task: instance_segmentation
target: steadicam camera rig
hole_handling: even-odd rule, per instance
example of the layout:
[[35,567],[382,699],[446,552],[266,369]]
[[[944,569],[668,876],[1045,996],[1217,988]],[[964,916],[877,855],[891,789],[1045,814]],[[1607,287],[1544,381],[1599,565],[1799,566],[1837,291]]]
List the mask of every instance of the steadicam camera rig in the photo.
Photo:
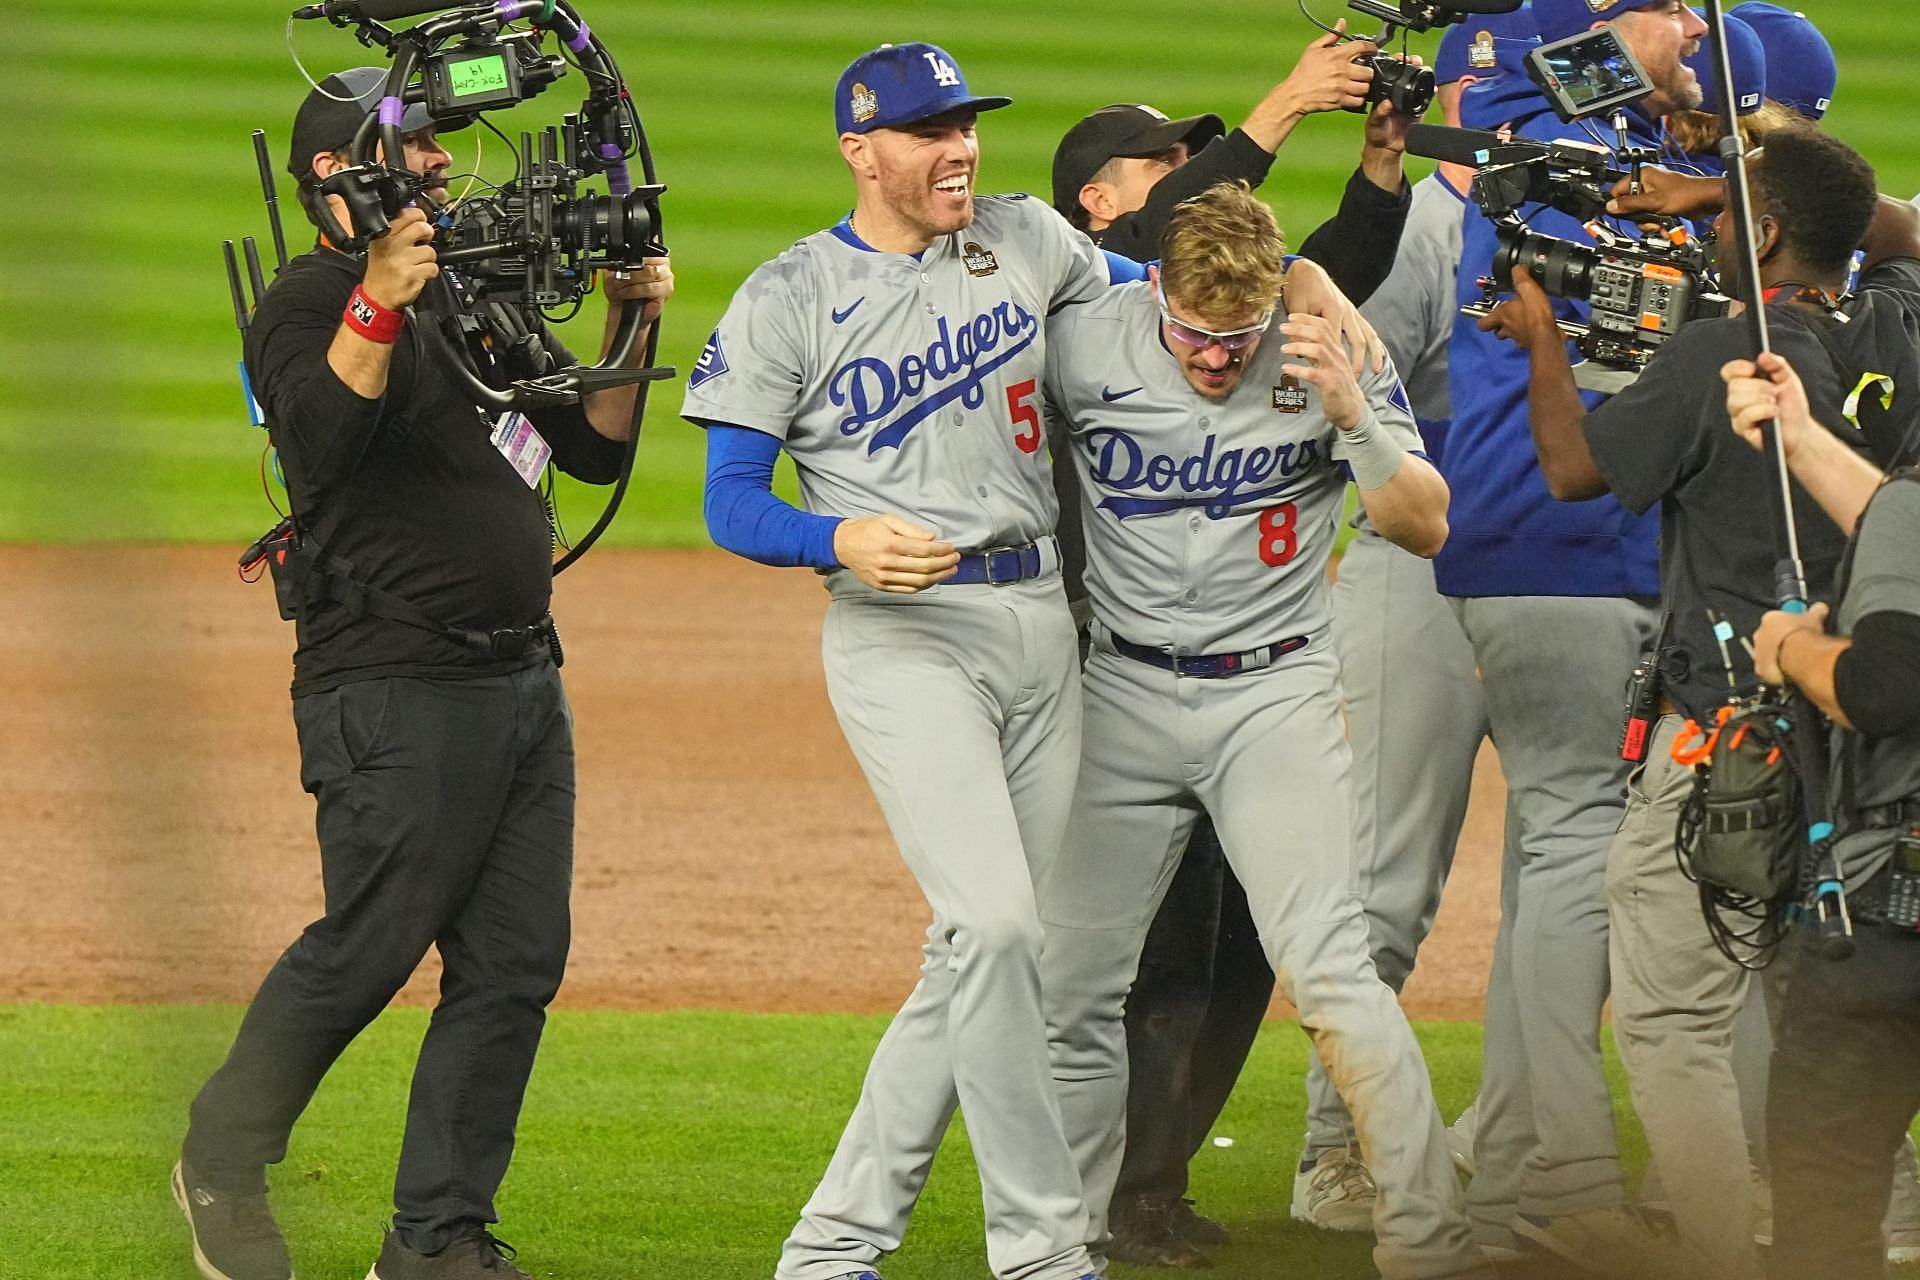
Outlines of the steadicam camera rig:
[[[1462,308],[1468,315],[1486,316],[1509,285],[1513,267],[1523,264],[1550,296],[1589,301],[1592,311],[1588,323],[1559,322],[1586,360],[1575,367],[1576,381],[1584,389],[1615,393],[1636,379],[1660,346],[1688,321],[1727,314],[1729,305],[1711,268],[1710,246],[1678,218],[1648,216],[1649,229],[1634,235],[1616,230],[1603,219],[1610,191],[1625,178],[1637,184],[1641,165],[1656,158],[1648,149],[1561,141],[1544,142],[1483,131],[1416,125],[1408,130],[1407,148],[1411,153],[1472,166],[1471,200],[1496,224],[1499,247],[1489,275],[1479,277],[1483,301]],[[1593,244],[1533,232],[1521,211],[1536,204],[1554,208],[1584,222]]]
[[[1384,51],[1398,34],[1421,33],[1461,22],[1474,15],[1511,13],[1519,9],[1524,0],[1397,0],[1396,4],[1381,0],[1348,0],[1348,8],[1384,23],[1379,35],[1369,37],[1349,36],[1345,39],[1366,39]],[[1412,63],[1404,53],[1397,55],[1381,51],[1355,61],[1369,64],[1375,75],[1363,105],[1350,110],[1369,114],[1379,102],[1389,102],[1397,112],[1416,118],[1424,113],[1434,98],[1436,86],[1433,69]],[[1301,12],[1318,27],[1333,34],[1334,29],[1322,23],[1307,10],[1306,0],[1298,0]]]
[[[562,367],[542,340],[541,319],[570,316],[592,289],[596,271],[618,271],[667,252],[660,238],[659,185],[639,115],[615,59],[567,0],[487,0],[455,6],[443,0],[326,0],[293,11],[294,20],[324,19],[392,59],[381,95],[349,143],[350,163],[320,182],[320,192],[344,202],[350,226],[342,225],[325,200],[316,209],[329,244],[348,253],[363,251],[411,204],[437,226],[433,245],[441,270],[408,313],[429,350],[475,404],[498,415],[576,401],[596,391],[637,384],[629,446],[606,511],[554,566],[556,574],[577,560],[611,522],[628,485],[649,383],[674,376],[675,369],[654,366],[659,325],[651,327],[640,366],[628,366],[646,319],[642,302],[625,301],[611,348],[598,364]],[[423,177],[405,168],[401,120],[409,104],[423,103],[436,122],[463,124],[529,100],[572,71],[586,81],[582,105],[539,133],[521,132],[511,179],[471,197],[441,205]],[[254,143],[280,264],[287,260],[263,134],[255,130]],[[250,310],[231,240],[224,247],[237,320],[244,332]],[[254,300],[265,290],[256,249],[250,236],[244,242]],[[404,31],[385,23],[432,14]],[[582,190],[604,176],[607,193]],[[249,405],[257,424],[261,416],[249,389]],[[634,184],[630,167],[637,162],[643,182]]]

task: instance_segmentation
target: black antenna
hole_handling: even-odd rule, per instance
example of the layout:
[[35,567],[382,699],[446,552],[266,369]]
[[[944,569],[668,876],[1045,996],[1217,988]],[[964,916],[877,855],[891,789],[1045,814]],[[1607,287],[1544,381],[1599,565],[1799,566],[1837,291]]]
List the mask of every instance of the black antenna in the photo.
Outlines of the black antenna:
[[266,286],[256,242],[253,236],[245,236],[242,243],[248,270],[248,275],[254,294],[254,306],[258,305],[260,298],[264,296]]
[[244,335],[249,327],[250,314],[233,240],[221,241],[237,329]]
[[288,258],[283,228],[278,207],[278,198],[264,130],[256,129],[251,132],[263,194],[276,254],[277,270],[286,266]]

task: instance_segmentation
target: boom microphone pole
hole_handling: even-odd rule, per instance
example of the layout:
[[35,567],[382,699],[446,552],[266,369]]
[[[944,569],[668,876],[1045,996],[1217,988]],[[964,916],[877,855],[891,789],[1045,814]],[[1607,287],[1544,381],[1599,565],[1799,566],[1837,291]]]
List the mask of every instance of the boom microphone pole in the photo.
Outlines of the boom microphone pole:
[[[1854,953],[1853,931],[1844,883],[1833,855],[1835,831],[1828,787],[1826,726],[1817,706],[1803,692],[1793,700],[1793,743],[1806,810],[1809,849],[1813,862],[1812,908],[1819,931],[1821,954],[1830,960],[1844,960]],[[1714,74],[1719,88],[1722,135],[1718,150],[1724,165],[1730,215],[1744,278],[1745,310],[1757,354],[1772,353],[1770,330],[1759,280],[1758,234],[1753,221],[1746,148],[1738,126],[1734,83],[1721,0],[1705,0]],[[1805,613],[1808,606],[1806,581],[1795,521],[1789,469],[1777,420],[1761,423],[1763,443],[1775,475],[1771,502],[1776,558],[1774,577],[1775,598],[1782,612]]]

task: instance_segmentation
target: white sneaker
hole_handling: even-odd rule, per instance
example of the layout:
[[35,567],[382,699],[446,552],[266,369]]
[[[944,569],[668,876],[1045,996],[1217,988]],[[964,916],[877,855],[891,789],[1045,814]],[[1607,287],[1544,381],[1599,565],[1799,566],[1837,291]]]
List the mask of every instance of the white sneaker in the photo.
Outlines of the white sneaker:
[[1474,1172],[1474,1144],[1477,1133],[1478,1115],[1478,1099],[1477,1096],[1446,1131],[1447,1143],[1454,1166],[1461,1177],[1471,1180]]
[[1367,1232],[1372,1230],[1373,1213],[1378,1190],[1368,1169],[1351,1148],[1339,1147],[1323,1152],[1313,1164],[1298,1169],[1294,1181],[1291,1208],[1292,1218],[1325,1230],[1348,1232]]
[[1625,1205],[1550,1218],[1518,1213],[1512,1223],[1517,1238],[1582,1270],[1609,1276],[1631,1276],[1638,1280],[1657,1280],[1684,1275],[1683,1259],[1676,1248],[1653,1233],[1633,1210]]

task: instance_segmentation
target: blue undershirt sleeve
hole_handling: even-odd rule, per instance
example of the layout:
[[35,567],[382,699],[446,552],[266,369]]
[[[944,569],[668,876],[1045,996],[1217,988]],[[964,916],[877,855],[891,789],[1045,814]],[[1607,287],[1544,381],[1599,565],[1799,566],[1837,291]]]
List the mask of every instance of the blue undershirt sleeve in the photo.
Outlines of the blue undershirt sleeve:
[[1115,285],[1134,282],[1146,279],[1146,266],[1133,260],[1110,251],[1102,250],[1107,266],[1109,285]]
[[841,567],[833,550],[834,533],[842,518],[817,515],[799,510],[771,492],[774,469],[782,443],[763,431],[716,423],[707,427],[707,461],[702,514],[714,543],[738,555],[767,565],[833,569]]

